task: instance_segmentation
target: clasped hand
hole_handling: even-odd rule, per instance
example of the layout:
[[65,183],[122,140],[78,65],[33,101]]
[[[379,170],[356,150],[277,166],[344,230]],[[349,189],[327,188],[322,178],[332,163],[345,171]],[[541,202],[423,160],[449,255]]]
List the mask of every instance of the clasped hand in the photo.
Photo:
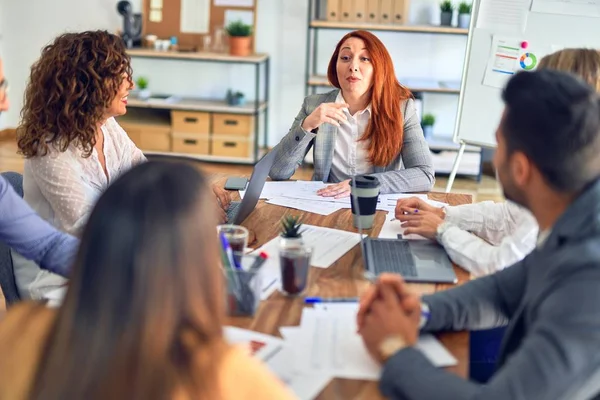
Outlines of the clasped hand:
[[359,311],[357,315],[357,322],[358,332],[361,336],[366,347],[373,358],[380,362],[384,362],[385,358],[379,349],[382,343],[387,337],[398,336],[409,346],[415,345],[418,339],[421,310],[421,305],[419,297],[409,289],[401,276],[394,274],[382,274],[374,284],[361,297]]

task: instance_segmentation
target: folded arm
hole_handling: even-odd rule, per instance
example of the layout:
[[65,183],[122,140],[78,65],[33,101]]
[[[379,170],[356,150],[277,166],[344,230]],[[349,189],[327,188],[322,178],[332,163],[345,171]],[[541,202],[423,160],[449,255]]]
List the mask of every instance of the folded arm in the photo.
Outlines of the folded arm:
[[75,237],[58,231],[34,212],[24,200],[17,194],[9,183],[4,178],[0,178],[0,239],[22,256],[37,263],[41,267],[64,277],[68,276],[79,242]]

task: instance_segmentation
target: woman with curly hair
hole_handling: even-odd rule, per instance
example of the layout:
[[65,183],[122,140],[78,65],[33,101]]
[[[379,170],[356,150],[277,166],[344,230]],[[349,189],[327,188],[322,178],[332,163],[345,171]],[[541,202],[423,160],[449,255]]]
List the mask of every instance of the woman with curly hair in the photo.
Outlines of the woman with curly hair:
[[[121,38],[106,31],[87,31],[61,35],[43,49],[39,60],[32,66],[17,134],[19,152],[26,157],[24,168],[24,198],[37,213],[60,230],[79,236],[98,197],[117,177],[134,166],[147,160],[114,118],[126,113],[127,97],[133,86],[130,59]],[[42,270],[36,265],[13,253],[16,280],[21,296],[25,298],[40,298],[47,292],[66,283],[64,279]],[[220,196],[221,203],[227,205],[226,196]]]

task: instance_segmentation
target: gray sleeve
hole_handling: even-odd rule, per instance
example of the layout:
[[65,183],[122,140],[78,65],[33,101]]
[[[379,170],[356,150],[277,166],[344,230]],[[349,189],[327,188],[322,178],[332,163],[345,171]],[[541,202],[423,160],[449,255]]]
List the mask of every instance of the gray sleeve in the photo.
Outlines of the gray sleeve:
[[600,279],[600,265],[573,266],[568,276],[555,277],[557,284],[541,295],[544,299],[540,306],[528,311],[536,314],[535,320],[514,352],[486,385],[481,385],[461,379],[455,375],[435,367],[417,350],[411,348],[402,350],[389,359],[385,366],[380,383],[381,392],[391,399],[484,399],[488,400],[521,399],[533,400],[540,399],[573,399],[590,398],[590,394],[597,395],[600,385],[596,375],[600,367],[600,354],[597,350],[600,346],[600,293],[597,283]]
[[381,184],[381,193],[417,192],[422,191],[430,191],[435,183],[433,163],[430,150],[424,137],[418,116],[412,99],[408,99],[406,103],[404,111],[404,135],[401,156],[404,168],[399,170],[371,174],[378,177]]
[[301,109],[295,119],[289,131],[275,147],[272,151],[276,151],[275,160],[273,165],[270,170],[269,177],[274,180],[286,180],[290,178],[301,164],[313,144],[316,134],[304,131],[301,126],[304,120],[308,116],[307,103],[307,98],[305,98]]
[[427,332],[442,331],[455,331],[490,328],[505,325],[518,306],[524,294],[526,278],[525,260],[494,274],[473,280],[460,286],[431,295],[423,296],[422,300],[430,307],[430,317],[422,330]]

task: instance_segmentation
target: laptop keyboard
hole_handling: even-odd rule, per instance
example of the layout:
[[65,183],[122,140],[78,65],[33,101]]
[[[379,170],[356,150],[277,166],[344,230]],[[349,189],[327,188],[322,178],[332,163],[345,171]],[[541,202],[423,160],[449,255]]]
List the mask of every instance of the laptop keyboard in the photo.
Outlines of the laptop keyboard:
[[371,247],[373,259],[373,267],[376,272],[389,272],[396,273],[408,277],[416,277],[418,274],[411,252],[409,243],[405,241],[395,240],[372,240],[368,242]]
[[231,202],[229,207],[227,211],[226,212],[227,218],[227,222],[231,223],[232,222],[234,221],[239,209],[241,202],[240,202],[235,201]]

